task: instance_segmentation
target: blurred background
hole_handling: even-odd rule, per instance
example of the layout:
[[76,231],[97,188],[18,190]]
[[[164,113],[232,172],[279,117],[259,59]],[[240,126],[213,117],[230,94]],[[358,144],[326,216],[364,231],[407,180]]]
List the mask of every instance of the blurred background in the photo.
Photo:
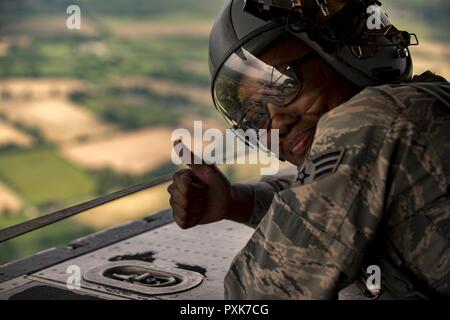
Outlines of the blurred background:
[[[170,159],[170,135],[174,128],[192,128],[194,120],[203,120],[205,127],[226,128],[212,106],[210,95],[207,57],[208,37],[213,20],[225,1],[221,0],[83,0],[76,1],[47,0],[0,0],[0,229],[171,172],[176,169]],[[0,245],[0,264],[58,245],[62,245],[81,236],[131,220],[140,218],[168,207],[167,184],[136,194]],[[450,39],[448,33],[449,28],[450,4],[449,0],[385,0],[383,4],[397,28],[418,34],[421,45],[413,48],[415,75],[429,69],[449,79]],[[260,172],[257,166],[223,166],[227,175],[235,181],[253,178]],[[66,7],[76,3],[81,9],[81,30],[66,29]]]

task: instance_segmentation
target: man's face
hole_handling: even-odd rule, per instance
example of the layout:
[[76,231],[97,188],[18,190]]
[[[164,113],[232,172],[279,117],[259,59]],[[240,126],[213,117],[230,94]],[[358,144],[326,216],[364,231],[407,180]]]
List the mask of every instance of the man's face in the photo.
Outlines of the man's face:
[[[258,58],[271,66],[290,65],[298,78],[300,84],[298,94],[288,104],[284,105],[277,103],[276,99],[268,101],[265,105],[267,112],[266,119],[267,123],[261,123],[261,127],[265,126],[271,129],[278,129],[280,133],[280,156],[287,161],[299,166],[303,163],[306,155],[312,144],[319,118],[333,108],[347,100],[355,93],[348,82],[331,69],[323,59],[304,44],[296,39],[287,38],[280,41],[263,52]],[[247,90],[246,95],[252,95],[255,101],[263,99],[265,88],[252,87],[249,91],[244,78],[242,84]]]

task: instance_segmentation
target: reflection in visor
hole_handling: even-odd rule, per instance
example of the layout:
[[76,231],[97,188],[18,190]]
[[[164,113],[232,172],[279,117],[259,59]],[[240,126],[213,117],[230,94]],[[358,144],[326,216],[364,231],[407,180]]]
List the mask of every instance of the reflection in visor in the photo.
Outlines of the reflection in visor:
[[214,98],[216,106],[219,111],[233,128],[252,129],[270,129],[270,116],[267,108],[270,104],[277,107],[282,107],[291,103],[297,96],[301,89],[301,83],[292,67],[288,65],[273,66],[269,65],[255,57],[245,49],[241,48],[236,52],[232,54],[222,67],[217,76],[214,85]]

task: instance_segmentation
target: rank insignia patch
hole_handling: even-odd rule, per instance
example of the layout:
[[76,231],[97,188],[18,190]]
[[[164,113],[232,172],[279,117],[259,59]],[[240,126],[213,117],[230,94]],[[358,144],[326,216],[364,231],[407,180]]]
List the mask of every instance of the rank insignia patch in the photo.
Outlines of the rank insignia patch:
[[304,166],[300,169],[298,174],[297,181],[300,185],[320,179],[325,177],[335,172],[341,162],[345,149],[341,148],[342,149],[337,149],[329,150],[316,154],[308,158]]
[[344,148],[341,149],[326,151],[315,155],[310,158],[310,161],[313,165],[314,169],[313,180],[317,180],[323,177],[335,172],[341,161],[344,154]]

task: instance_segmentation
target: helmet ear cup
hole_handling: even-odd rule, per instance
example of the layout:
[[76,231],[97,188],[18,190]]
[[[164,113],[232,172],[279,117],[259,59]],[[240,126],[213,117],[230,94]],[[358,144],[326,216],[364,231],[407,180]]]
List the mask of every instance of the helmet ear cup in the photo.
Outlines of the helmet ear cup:
[[380,85],[388,83],[396,83],[409,81],[412,78],[413,68],[411,56],[408,46],[411,45],[411,36],[416,36],[407,32],[397,30],[390,22],[386,14],[382,14],[382,20],[380,18],[381,28],[376,30],[369,30],[365,27],[364,31],[356,38],[339,43],[331,39],[324,39],[322,35],[315,30],[311,30],[300,33],[289,31],[295,36],[310,46],[336,70],[356,86],[361,88]]

